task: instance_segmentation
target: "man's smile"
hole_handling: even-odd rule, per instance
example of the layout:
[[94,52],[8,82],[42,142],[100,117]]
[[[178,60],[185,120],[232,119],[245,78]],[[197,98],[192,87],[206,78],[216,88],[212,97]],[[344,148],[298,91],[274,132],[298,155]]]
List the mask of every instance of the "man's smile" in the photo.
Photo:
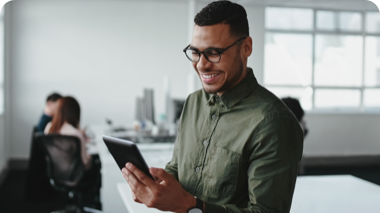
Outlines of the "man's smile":
[[216,81],[220,76],[221,73],[214,73],[210,74],[200,74],[201,78],[204,83],[212,83]]

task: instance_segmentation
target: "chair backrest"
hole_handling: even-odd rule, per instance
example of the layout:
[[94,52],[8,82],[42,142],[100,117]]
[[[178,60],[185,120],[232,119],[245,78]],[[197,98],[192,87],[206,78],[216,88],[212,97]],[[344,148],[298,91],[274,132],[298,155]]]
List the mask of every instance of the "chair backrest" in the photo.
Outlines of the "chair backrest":
[[81,143],[79,138],[74,136],[61,135],[57,134],[51,134],[47,135],[38,135],[37,138],[40,147],[44,150],[47,163],[47,174],[50,179],[51,184],[56,188],[65,187],[73,187],[77,185],[83,177],[85,170],[82,160],[81,155]]
[[32,135],[33,137],[35,133],[39,132],[37,126],[33,126]]

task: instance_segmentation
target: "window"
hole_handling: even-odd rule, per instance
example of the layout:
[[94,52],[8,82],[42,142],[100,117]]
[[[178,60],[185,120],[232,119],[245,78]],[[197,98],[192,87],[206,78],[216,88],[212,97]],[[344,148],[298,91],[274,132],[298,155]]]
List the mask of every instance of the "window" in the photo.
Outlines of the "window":
[[[312,30],[313,18],[313,10],[309,9],[304,9],[290,8],[286,9],[280,8],[268,8],[266,11],[266,26],[268,29],[272,29],[295,30]],[[298,18],[302,16],[302,19]]]
[[4,113],[4,23],[3,19],[4,9],[0,12],[0,115]]
[[303,108],[307,110],[322,109],[352,110],[356,111],[361,110],[380,110],[380,14],[376,12],[337,11],[290,8],[268,7],[266,11],[266,29],[264,55],[264,85],[279,97],[291,96],[299,99]]
[[316,17],[317,15],[316,26],[317,24],[316,28],[319,30],[323,30],[330,31],[335,30],[337,29],[336,22],[336,13],[332,11],[317,11]]
[[369,33],[380,33],[380,16],[378,12],[371,12],[366,14],[366,31]]
[[336,86],[359,87],[362,83],[362,58],[363,40],[361,36],[323,35],[315,35],[315,54],[314,73],[315,75],[314,84],[320,86]]

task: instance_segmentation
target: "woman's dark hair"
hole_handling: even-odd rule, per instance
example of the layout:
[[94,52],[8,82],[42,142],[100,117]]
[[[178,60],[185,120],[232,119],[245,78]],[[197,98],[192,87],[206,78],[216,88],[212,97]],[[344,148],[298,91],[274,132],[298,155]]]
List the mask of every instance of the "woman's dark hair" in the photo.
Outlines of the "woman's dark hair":
[[296,99],[291,97],[286,97],[281,99],[285,104],[292,112],[296,117],[299,120],[297,121],[301,121],[304,115],[304,111],[301,106],[300,102]]
[[196,25],[201,26],[207,26],[224,23],[230,26],[230,34],[233,36],[240,37],[245,36],[249,36],[249,29],[247,17],[247,14],[245,10],[241,5],[227,1],[217,1],[209,4],[204,8],[195,16],[194,21]]
[[78,102],[72,97],[67,96],[62,98],[58,99],[58,107],[54,115],[53,114],[52,124],[51,129],[50,127],[49,133],[59,133],[60,130],[64,123],[66,122],[73,126],[73,127],[77,128],[79,127],[80,117],[80,107]]

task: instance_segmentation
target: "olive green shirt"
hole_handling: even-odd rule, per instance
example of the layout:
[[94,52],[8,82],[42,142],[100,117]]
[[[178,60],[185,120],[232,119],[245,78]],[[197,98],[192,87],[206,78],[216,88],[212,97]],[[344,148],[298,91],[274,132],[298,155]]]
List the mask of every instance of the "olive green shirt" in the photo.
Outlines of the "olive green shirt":
[[265,212],[289,212],[297,175],[298,165],[302,155],[303,145],[303,133],[297,120],[283,102],[266,89],[257,83],[252,70],[248,67],[246,77],[238,84],[220,96],[209,94],[202,90],[190,94],[185,103],[178,127],[178,134],[172,159],[166,166],[165,170],[175,176],[185,190],[204,201],[206,213]]

